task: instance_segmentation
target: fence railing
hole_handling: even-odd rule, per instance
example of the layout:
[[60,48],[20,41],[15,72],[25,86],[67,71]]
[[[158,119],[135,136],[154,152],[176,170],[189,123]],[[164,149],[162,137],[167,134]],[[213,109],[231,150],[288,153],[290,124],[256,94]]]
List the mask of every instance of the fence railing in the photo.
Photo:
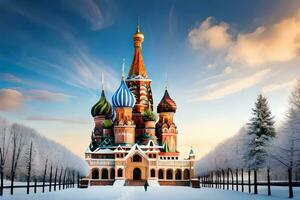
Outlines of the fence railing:
[[54,182],[52,182],[52,178],[50,178],[49,182],[46,183],[45,181],[41,182],[38,183],[36,178],[34,181],[35,182],[28,182],[23,185],[20,185],[18,182],[18,185],[12,185],[14,186],[8,185],[0,184],[0,195],[1,197],[4,193],[4,190],[10,189],[10,194],[12,195],[14,194],[14,190],[18,188],[26,188],[26,193],[29,194],[30,194],[30,188],[34,188],[33,191],[33,193],[37,193],[37,188],[42,188],[42,193],[43,193],[47,190],[50,192],[54,191],[67,189],[72,188],[79,187],[80,177],[78,172],[77,177],[76,178],[75,174],[67,178],[66,177],[57,179],[56,175],[54,178]]
[[[251,189],[253,185],[253,193],[258,194],[257,186],[267,186],[269,197],[272,193],[271,186],[279,186],[288,187],[289,191],[288,196],[293,199],[294,196],[293,187],[300,187],[300,182],[294,181],[292,179],[292,173],[289,169],[287,172],[288,176],[288,181],[274,181],[276,180],[271,181],[270,172],[269,168],[266,172],[267,181],[257,181],[257,170],[248,170],[244,171],[244,169],[234,169],[236,170],[230,169],[221,169],[216,171],[212,171],[203,175],[198,177],[200,181],[200,186],[204,187],[208,187],[220,189],[224,189],[252,193]],[[246,173],[246,178],[245,176]]]

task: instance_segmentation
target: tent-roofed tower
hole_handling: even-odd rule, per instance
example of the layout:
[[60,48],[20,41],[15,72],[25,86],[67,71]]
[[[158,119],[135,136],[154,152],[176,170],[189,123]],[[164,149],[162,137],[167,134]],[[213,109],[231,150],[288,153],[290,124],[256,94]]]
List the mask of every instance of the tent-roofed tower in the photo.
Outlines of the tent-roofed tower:
[[139,25],[137,25],[137,29],[133,36],[134,46],[134,55],[130,70],[126,79],[126,83],[128,87],[134,95],[136,99],[136,102],[133,111],[133,119],[136,125],[136,137],[142,136],[144,129],[144,123],[141,115],[146,109],[153,105],[152,93],[150,85],[151,83],[151,79],[149,79],[144,63],[142,55],[142,44],[144,40],[144,36],[140,29]]

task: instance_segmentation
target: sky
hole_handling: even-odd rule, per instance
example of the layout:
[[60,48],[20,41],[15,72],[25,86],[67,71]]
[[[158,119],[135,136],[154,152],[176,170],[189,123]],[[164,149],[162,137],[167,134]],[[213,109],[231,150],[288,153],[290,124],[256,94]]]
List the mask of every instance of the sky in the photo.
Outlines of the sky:
[[143,0],[121,1],[72,0],[32,1],[0,0],[0,115],[13,122],[22,123],[36,129],[40,133],[64,145],[77,154],[82,156],[90,141],[90,137],[94,124],[89,110],[99,98],[101,86],[101,72],[105,78],[104,85],[108,100],[120,84],[122,60],[125,59],[125,70],[128,71],[133,57],[133,45],[132,36],[135,31],[138,17],[145,40],[143,44],[143,56],[148,75],[152,80],[152,89],[155,106],[159,103],[164,91],[166,72],[169,92],[176,103],[178,108],[174,119],[178,129],[178,148],[186,156],[191,145],[199,159],[223,140],[232,136],[249,120],[257,95],[261,93],[268,98],[271,111],[275,117],[277,126],[283,120],[287,109],[289,96],[294,83],[300,76],[300,1],[270,0],[205,0],[149,1]]

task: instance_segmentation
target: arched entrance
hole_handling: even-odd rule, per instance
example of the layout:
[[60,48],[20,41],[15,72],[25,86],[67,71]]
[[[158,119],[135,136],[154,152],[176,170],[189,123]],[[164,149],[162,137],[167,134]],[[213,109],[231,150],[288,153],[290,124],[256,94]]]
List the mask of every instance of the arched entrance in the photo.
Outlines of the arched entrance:
[[141,170],[139,168],[135,168],[133,171],[133,180],[141,180]]

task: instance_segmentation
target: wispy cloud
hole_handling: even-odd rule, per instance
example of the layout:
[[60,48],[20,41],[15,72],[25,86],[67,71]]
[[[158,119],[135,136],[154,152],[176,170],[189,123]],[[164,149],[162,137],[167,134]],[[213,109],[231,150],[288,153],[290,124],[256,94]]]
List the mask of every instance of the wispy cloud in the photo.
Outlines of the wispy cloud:
[[12,111],[16,111],[20,109],[21,109],[24,104],[25,101],[29,101],[33,100],[51,102],[56,102],[67,101],[71,96],[66,94],[53,92],[45,90],[31,90],[23,92],[13,89],[0,89],[0,111],[10,112]]
[[25,120],[36,121],[40,121],[57,122],[63,123],[78,124],[88,124],[89,122],[89,120],[85,118],[63,118],[47,116],[42,115],[39,115],[35,116],[29,116],[25,118]]
[[71,96],[66,94],[60,93],[51,92],[46,90],[38,90],[34,89],[36,90],[30,90],[26,92],[26,95],[28,99],[32,99],[42,101],[54,101],[52,102],[59,101],[64,101],[68,100]]
[[91,26],[92,30],[99,30],[107,27],[113,24],[114,18],[113,14],[114,8],[113,2],[111,1],[103,1],[100,3],[93,0],[69,0],[65,2],[67,2],[67,6],[77,14],[87,21]]
[[[106,90],[112,91],[116,88],[118,80],[115,72],[111,67],[104,63],[98,55],[96,56],[91,53],[88,45],[73,34],[76,29],[74,22],[70,23],[69,18],[65,18],[53,12],[44,12],[36,6],[31,7],[22,4],[12,3],[7,7],[10,11],[39,26],[51,31],[52,36],[57,40],[57,44],[53,45],[46,43],[38,38],[32,38],[31,33],[23,29],[14,28],[13,33],[20,43],[25,43],[30,45],[31,49],[40,49],[38,50],[45,53],[41,57],[39,53],[30,54],[35,56],[22,55],[22,59],[16,60],[14,58],[10,60],[11,62],[47,77],[54,79],[68,85],[79,88],[91,89],[95,90],[100,88],[100,75],[104,72]],[[109,26],[113,23],[113,16],[115,12],[115,6],[113,2],[96,2],[92,0],[83,1],[75,0],[61,1],[62,10],[66,9],[76,17],[84,18],[91,26],[93,30],[98,30],[103,29]],[[20,47],[23,51],[28,51],[27,44]]]
[[264,86],[261,91],[263,92],[261,93],[268,93],[280,90],[285,89],[289,87],[290,87],[296,83],[296,79],[289,81],[286,82],[276,83],[269,84]]
[[12,74],[8,73],[1,73],[0,76],[0,80],[6,81],[8,82],[21,83],[22,81],[22,79]]
[[205,91],[192,92],[194,93],[198,93],[198,96],[193,96],[190,101],[208,101],[222,98],[229,95],[236,93],[249,88],[261,82],[267,74],[269,74],[271,70],[269,69],[265,69],[260,71],[259,71],[251,75],[233,79],[228,81],[223,81],[209,85],[203,90]]

